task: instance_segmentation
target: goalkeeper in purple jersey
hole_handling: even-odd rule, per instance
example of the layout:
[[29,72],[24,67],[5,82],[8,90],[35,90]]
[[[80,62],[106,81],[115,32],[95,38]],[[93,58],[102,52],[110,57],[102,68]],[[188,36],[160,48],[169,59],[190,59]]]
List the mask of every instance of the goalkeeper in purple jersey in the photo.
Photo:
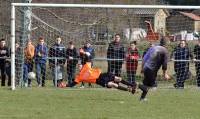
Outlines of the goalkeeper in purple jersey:
[[[160,43],[160,45],[154,46],[150,48],[144,56],[143,58],[142,65],[142,72],[144,73],[144,77],[143,84],[144,85],[150,88],[153,87],[157,86],[156,85],[155,80],[156,82],[157,73],[162,65],[163,75],[166,80],[170,79],[170,78],[166,71],[167,71],[168,54],[168,50],[163,46],[165,46],[165,42],[163,38]],[[146,94],[145,96],[144,94],[143,99],[145,99]]]

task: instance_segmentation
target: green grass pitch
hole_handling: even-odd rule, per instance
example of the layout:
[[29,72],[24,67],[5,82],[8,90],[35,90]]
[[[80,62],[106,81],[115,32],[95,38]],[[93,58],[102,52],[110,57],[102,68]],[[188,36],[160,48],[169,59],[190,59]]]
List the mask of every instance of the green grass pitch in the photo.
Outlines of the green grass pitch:
[[25,88],[19,88],[14,91],[9,90],[8,87],[0,88],[0,119],[199,119],[200,115],[200,90],[194,87],[190,88],[187,88],[183,90],[179,90],[167,88],[159,88],[155,91],[150,91],[148,95],[148,101],[144,102],[140,102],[139,99],[141,92],[139,92],[134,95],[130,93],[116,90],[115,89],[95,88],[87,88],[83,89],[77,88],[70,88],[60,89],[52,87],[38,88],[39,87]]

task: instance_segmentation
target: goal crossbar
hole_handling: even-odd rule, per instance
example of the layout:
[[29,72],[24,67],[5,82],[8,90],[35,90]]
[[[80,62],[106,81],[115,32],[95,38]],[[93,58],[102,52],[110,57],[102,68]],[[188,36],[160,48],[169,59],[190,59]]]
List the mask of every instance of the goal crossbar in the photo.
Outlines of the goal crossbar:
[[59,7],[76,8],[124,8],[128,9],[128,8],[132,9],[130,8],[140,8],[157,9],[192,9],[190,8],[195,9],[200,9],[200,6],[183,6],[167,5],[119,5],[103,4],[56,4],[40,3],[12,3],[12,6],[19,6],[36,7]]

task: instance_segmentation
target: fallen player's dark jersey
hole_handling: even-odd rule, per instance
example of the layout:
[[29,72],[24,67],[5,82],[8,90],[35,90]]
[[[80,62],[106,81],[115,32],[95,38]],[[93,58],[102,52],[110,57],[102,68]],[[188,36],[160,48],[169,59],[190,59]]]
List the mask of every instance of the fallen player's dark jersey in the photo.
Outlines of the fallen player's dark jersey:
[[96,80],[96,84],[97,84],[103,87],[107,87],[108,82],[113,81],[114,81],[115,77],[115,75],[110,73],[101,73],[98,79]]

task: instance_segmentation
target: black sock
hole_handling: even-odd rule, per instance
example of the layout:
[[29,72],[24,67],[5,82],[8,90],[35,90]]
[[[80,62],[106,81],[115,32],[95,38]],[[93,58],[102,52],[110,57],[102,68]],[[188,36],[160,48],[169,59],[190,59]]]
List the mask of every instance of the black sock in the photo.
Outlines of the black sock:
[[146,86],[141,84],[139,84],[138,88],[139,86],[139,90],[140,89],[143,91],[141,95],[140,99],[144,99],[146,97],[148,90]]
[[132,86],[130,87],[135,86],[133,84],[128,82],[128,81],[123,80],[119,81],[123,84],[127,85],[128,86]]
[[125,91],[128,91],[128,88],[123,86],[118,85],[118,88],[117,89]]

